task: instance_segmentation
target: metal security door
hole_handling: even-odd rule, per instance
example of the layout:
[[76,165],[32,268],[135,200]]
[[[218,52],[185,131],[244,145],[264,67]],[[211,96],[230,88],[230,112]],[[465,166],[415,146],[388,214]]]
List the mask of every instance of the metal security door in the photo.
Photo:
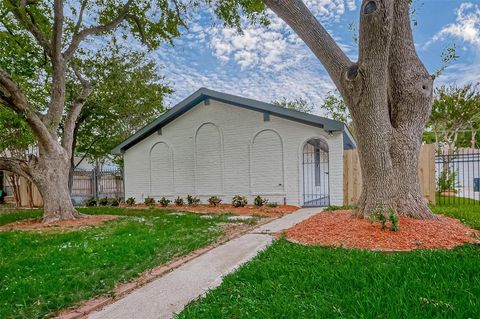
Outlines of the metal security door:
[[303,151],[303,207],[323,207],[328,206],[330,202],[329,193],[329,153],[328,144],[322,139],[315,138],[308,141],[305,145]]

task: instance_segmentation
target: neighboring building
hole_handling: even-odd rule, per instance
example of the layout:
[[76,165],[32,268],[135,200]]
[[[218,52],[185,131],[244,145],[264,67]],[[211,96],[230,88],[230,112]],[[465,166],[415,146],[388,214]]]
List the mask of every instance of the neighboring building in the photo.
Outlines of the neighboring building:
[[157,200],[163,196],[172,199],[178,196],[184,197],[188,194],[198,196],[204,203],[212,195],[220,196],[227,204],[235,194],[246,196],[251,204],[256,195],[268,198],[270,202],[302,206],[343,205],[343,150],[355,148],[355,143],[344,123],[284,108],[266,103],[214,91],[202,88],[184,100],[116,147],[112,153],[124,155],[125,197],[135,197],[138,202],[147,197],[153,197]]

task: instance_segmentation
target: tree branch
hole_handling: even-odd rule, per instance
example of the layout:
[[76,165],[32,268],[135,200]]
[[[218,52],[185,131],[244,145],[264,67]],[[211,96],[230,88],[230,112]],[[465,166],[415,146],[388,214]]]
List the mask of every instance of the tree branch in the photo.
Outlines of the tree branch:
[[290,26],[308,46],[317,57],[326,69],[339,90],[342,90],[342,84],[341,80],[345,72],[353,64],[350,60],[330,35],[305,5],[302,0],[263,0],[264,3]]
[[69,155],[73,152],[74,133],[78,118],[87,99],[93,91],[93,88],[90,83],[85,79],[83,77],[76,67],[77,66],[72,66],[75,73],[82,86],[82,90],[73,102],[70,110],[65,121],[62,139],[62,147],[66,150]]
[[23,1],[20,3],[21,7],[18,6],[19,2],[12,0],[8,0],[11,7],[12,12],[17,20],[22,25],[33,35],[37,42],[45,51],[50,57],[52,53],[51,44],[47,37],[40,29],[36,23],[34,19],[32,14],[27,10],[27,5],[35,3],[28,1]]
[[78,32],[80,28],[83,21],[83,17],[84,11],[88,2],[88,0],[83,0],[81,4],[81,5],[77,22],[74,28],[74,30],[73,34],[76,35]]
[[[427,120],[431,110],[433,90],[433,80],[416,53],[410,19],[410,5],[409,0],[394,0],[394,8],[392,38],[389,55],[389,81],[391,89],[389,93],[389,97],[393,116],[393,126],[398,127],[415,123],[420,123],[421,129]],[[418,135],[422,132],[414,132]]]
[[63,4],[63,0],[54,0],[54,21],[52,33],[52,53],[51,57],[53,70],[52,79],[51,99],[46,116],[44,121],[49,130],[52,135],[56,136],[56,131],[61,119],[65,104],[65,62],[62,53],[63,21],[64,21]]
[[111,31],[117,27],[126,17],[128,13],[133,0],[128,0],[126,4],[122,8],[119,14],[111,21],[105,24],[87,28],[81,31],[74,35],[70,44],[64,54],[65,60],[70,60],[73,56],[78,48],[81,42],[91,35],[96,35]]
[[0,170],[2,170],[10,172],[15,174],[20,175],[28,179],[31,179],[31,173],[30,168],[27,162],[28,161],[13,158],[1,157],[0,158]]
[[23,116],[37,137],[39,143],[47,149],[52,146],[52,137],[46,127],[33,108],[29,104],[18,83],[13,80],[4,70],[0,68],[0,100],[2,104],[11,109],[20,115]]
[[148,42],[147,42],[143,26],[142,27],[140,19],[136,16],[135,15],[127,14],[125,19],[129,19],[133,21],[137,26],[141,39],[142,44],[147,45],[148,47]]
[[395,0],[363,0],[360,12],[359,53],[359,67],[364,70],[368,69],[372,76],[386,76],[388,65],[388,61],[390,49],[390,44],[392,40],[393,10],[393,4]]

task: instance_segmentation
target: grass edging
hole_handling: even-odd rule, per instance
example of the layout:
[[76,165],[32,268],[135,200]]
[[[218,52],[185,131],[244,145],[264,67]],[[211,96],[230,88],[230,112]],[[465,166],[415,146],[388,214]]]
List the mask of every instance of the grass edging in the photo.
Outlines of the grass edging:
[[236,231],[224,237],[223,236],[212,244],[192,252],[184,256],[177,257],[164,264],[148,270],[143,273],[135,279],[126,283],[122,283],[115,287],[111,295],[101,295],[85,301],[74,307],[62,310],[53,317],[57,319],[78,319],[83,318],[95,311],[99,310],[112,303],[124,297],[135,290],[171,272],[196,258],[201,256],[218,247],[251,231],[280,217],[266,218],[254,225],[250,225],[244,229]]

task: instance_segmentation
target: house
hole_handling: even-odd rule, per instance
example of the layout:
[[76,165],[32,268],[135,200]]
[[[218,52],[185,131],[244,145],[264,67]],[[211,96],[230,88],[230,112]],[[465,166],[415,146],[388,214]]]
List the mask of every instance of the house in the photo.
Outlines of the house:
[[280,107],[267,103],[201,88],[119,145],[113,150],[113,154],[124,154],[125,198],[134,197],[139,203],[146,197],[152,197],[157,200],[163,196],[173,200],[176,196],[184,197],[189,194],[199,197],[205,203],[210,196],[217,195],[227,204],[235,194],[246,196],[250,204],[254,197],[259,195],[279,204],[307,206],[343,205],[343,150],[355,148],[356,144],[345,124],[337,121]]

